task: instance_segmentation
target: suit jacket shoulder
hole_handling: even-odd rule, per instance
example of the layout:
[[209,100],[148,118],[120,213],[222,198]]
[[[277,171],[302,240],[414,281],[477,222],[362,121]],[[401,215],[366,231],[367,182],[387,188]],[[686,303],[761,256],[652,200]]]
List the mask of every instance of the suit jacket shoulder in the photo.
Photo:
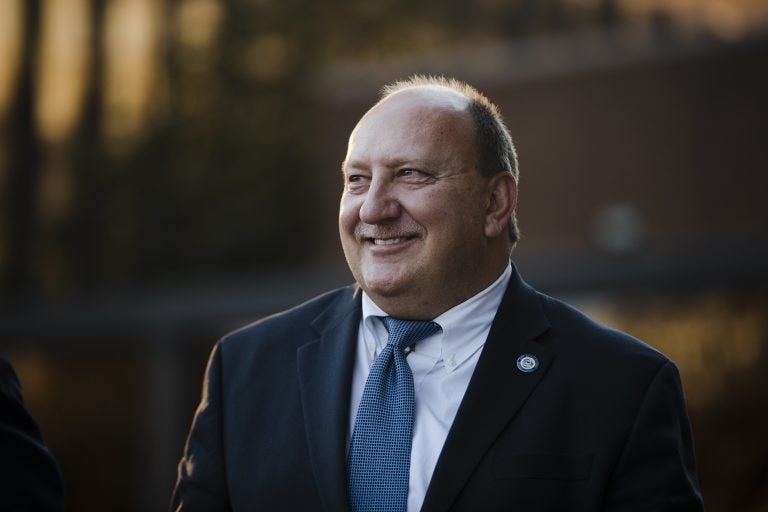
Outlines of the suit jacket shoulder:
[[219,343],[224,351],[240,354],[257,350],[270,350],[292,352],[307,340],[307,331],[311,331],[317,326],[322,329],[326,322],[340,322],[348,312],[350,303],[358,299],[357,286],[348,286],[326,292],[290,309],[271,315],[236,330],[224,336]]
[[209,361],[202,396],[179,468],[179,477],[172,501],[174,510],[205,511],[251,510],[255,503],[267,510],[339,510],[345,506],[344,454],[352,360],[360,312],[360,297],[354,286],[329,292],[289,310],[268,317],[228,334],[215,345]]
[[[639,339],[599,324],[565,303],[535,291],[515,271],[500,306],[485,345],[438,462],[422,511],[427,512],[446,510],[506,510],[513,506],[521,510],[622,511],[701,511],[701,500],[697,487],[691,437],[677,368],[668,358]],[[521,358],[529,356],[536,364],[520,367]]]
[[550,324],[549,330],[542,341],[551,344],[562,356],[585,360],[585,365],[590,361],[604,365],[608,361],[614,364],[646,365],[653,370],[670,361],[664,354],[642,341],[630,335],[599,323],[570,305],[547,295],[537,292],[544,312]]

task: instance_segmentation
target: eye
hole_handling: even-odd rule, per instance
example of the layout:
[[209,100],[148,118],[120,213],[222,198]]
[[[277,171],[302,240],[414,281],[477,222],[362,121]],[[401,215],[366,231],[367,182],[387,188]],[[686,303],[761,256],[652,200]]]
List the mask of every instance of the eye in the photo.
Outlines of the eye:
[[421,185],[431,183],[434,181],[434,176],[428,172],[412,168],[402,168],[397,171],[396,177],[405,183],[415,185]]
[[369,180],[367,176],[360,174],[351,174],[346,176],[346,180],[345,185],[346,189],[351,192],[359,191],[364,190]]
[[398,171],[397,175],[410,181],[424,181],[428,180],[430,176],[426,173],[422,171],[412,168],[403,168]]

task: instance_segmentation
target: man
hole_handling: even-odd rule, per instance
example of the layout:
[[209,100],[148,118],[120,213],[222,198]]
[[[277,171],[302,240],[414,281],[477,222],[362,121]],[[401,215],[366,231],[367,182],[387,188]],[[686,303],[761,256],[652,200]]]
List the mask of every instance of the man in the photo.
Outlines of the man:
[[180,466],[173,504],[175,510],[372,510],[701,511],[690,432],[677,369],[668,359],[638,340],[598,325],[570,307],[528,287],[508,260],[518,236],[515,215],[518,171],[512,141],[495,105],[470,86],[451,80],[417,77],[386,88],[384,96],[360,121],[351,135],[343,168],[344,184],[339,217],[340,242],[357,285],[327,294],[227,336],[214,348],[207,371],[203,394]]
[[58,467],[43,440],[37,425],[25,408],[18,379],[10,363],[4,358],[0,357],[0,510],[5,512],[54,511],[63,511],[62,482]]

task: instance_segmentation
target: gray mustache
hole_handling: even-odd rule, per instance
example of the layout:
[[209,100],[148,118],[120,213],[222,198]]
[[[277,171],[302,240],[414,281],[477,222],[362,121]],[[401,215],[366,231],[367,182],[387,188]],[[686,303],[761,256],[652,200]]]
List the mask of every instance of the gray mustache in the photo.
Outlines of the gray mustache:
[[421,234],[422,230],[421,226],[411,221],[406,223],[368,225],[370,224],[358,223],[354,231],[354,235],[356,239],[361,240],[369,238],[395,238],[412,236]]

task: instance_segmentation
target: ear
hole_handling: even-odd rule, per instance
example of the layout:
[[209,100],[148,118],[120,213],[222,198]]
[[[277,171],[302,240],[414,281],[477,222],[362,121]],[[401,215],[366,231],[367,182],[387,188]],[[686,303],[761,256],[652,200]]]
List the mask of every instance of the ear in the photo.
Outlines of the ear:
[[517,185],[511,173],[507,172],[499,172],[490,178],[488,183],[489,199],[488,205],[485,216],[484,234],[491,239],[497,237],[505,232],[510,221],[510,217],[515,209],[517,200]]

